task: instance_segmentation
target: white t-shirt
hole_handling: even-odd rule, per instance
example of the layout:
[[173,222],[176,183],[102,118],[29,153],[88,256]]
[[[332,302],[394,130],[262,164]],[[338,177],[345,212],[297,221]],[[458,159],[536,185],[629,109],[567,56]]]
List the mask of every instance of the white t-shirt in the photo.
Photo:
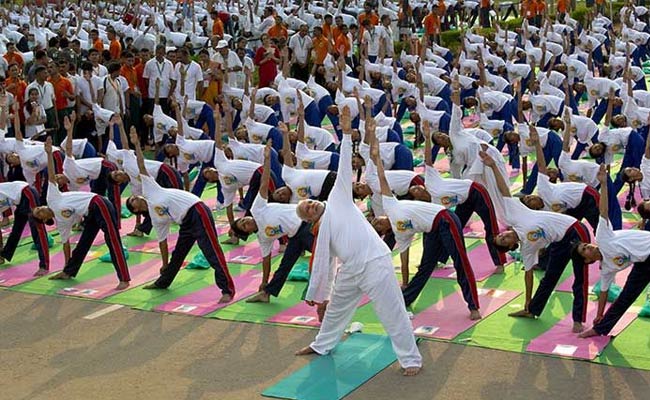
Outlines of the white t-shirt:
[[642,173],[644,179],[639,182],[639,186],[642,196],[644,200],[650,199],[650,160],[644,156],[641,161],[640,165],[640,169]]
[[[214,55],[213,61],[220,65],[223,70],[227,70],[238,67],[244,69],[241,61],[235,52],[229,49],[226,59],[218,52]],[[238,82],[240,72],[228,72],[228,83],[237,87],[239,87]]]
[[332,134],[327,130],[322,128],[310,126],[305,123],[305,144],[309,149],[316,150],[324,150],[334,143],[334,138]]
[[615,277],[616,273],[632,265],[633,263],[646,261],[650,255],[650,232],[641,230],[620,230],[614,231],[611,224],[607,219],[600,217],[597,230],[596,229],[595,239],[603,258],[600,263],[601,267],[601,276],[600,278],[601,290],[608,290]]
[[88,192],[72,191],[61,193],[56,184],[48,184],[47,198],[48,206],[54,213],[58,231],[59,230],[62,244],[68,242],[72,234],[72,227],[77,223],[81,222],[82,218],[87,215],[90,202],[97,194]]
[[239,188],[249,185],[251,179],[256,170],[260,168],[260,164],[254,162],[243,160],[228,160],[221,149],[215,149],[214,162],[215,168],[217,169],[224,199],[223,203],[218,205],[221,208],[226,207],[232,204],[235,196]]
[[282,169],[282,177],[287,187],[291,189],[292,193],[290,201],[292,203],[297,203],[301,200],[319,196],[321,192],[323,183],[331,171],[325,170],[315,170],[297,169],[289,167],[285,165]]
[[228,144],[228,146],[231,150],[233,154],[233,158],[236,160],[246,160],[255,162],[261,165],[264,163],[264,151],[265,145],[252,143],[240,142],[235,139],[230,138]]
[[597,176],[600,166],[594,162],[585,160],[571,160],[571,155],[567,152],[563,151],[560,156],[558,165],[563,174],[566,181],[575,182],[582,182],[594,188],[599,187],[599,182]]
[[[25,126],[25,137],[31,138],[40,132],[45,130],[44,124],[30,125],[26,123]],[[45,108],[40,104],[37,105],[40,114],[40,118],[45,117]],[[25,116],[25,120],[29,119],[31,115],[25,106],[23,110]]]
[[543,200],[545,210],[563,213],[567,210],[577,207],[580,203],[587,185],[575,182],[551,183],[547,175],[539,173],[537,179],[537,190],[538,194]]
[[255,199],[250,210],[258,228],[257,234],[260,245],[260,249],[263,257],[270,255],[274,240],[286,235],[290,238],[296,234],[302,223],[296,212],[297,204],[292,204],[270,203],[265,199],[258,195]]
[[[527,156],[531,154],[535,154],[536,152],[535,144],[531,141],[530,136],[529,127],[527,124],[523,124],[519,123],[518,126],[518,133],[520,136],[520,154],[523,156]],[[539,143],[543,149],[546,145],[549,134],[556,134],[554,133],[550,133],[549,129],[544,128],[540,127],[536,127],[537,132],[539,137]]]
[[558,115],[564,102],[564,99],[555,96],[549,95],[532,95],[528,98],[532,104],[531,114],[532,122],[536,122],[540,120],[543,116],[550,113],[552,115]]
[[102,107],[108,110],[121,114],[127,111],[125,95],[129,88],[128,83],[124,77],[120,76],[115,79],[110,78],[110,76],[105,76],[101,89],[104,89],[104,94]]
[[418,201],[402,200],[398,200],[393,196],[384,196],[382,198],[383,207],[390,221],[391,225],[396,241],[396,250],[402,252],[408,249],[416,233],[423,233],[430,232],[434,221],[439,212],[445,210],[444,207],[433,203],[429,203]]
[[378,56],[379,52],[380,43],[383,38],[383,30],[378,29],[375,27],[371,27],[371,28],[364,30],[363,36],[362,43],[367,44],[367,54],[370,56]]
[[[392,142],[386,142],[382,143],[379,143],[379,149],[380,157],[386,170],[390,170],[393,166],[395,162],[395,148],[400,145],[400,143]],[[359,144],[359,153],[365,161],[366,164],[368,164],[370,159],[370,146],[363,142]]]
[[207,163],[211,161],[215,150],[215,142],[211,140],[188,140],[183,136],[177,134],[175,143],[178,147],[179,153],[177,160],[179,172],[186,173],[191,165],[201,162],[202,163]]
[[307,35],[301,37],[300,33],[295,33],[290,39],[288,44],[289,48],[293,51],[293,56],[296,61],[303,64],[307,64],[309,52],[312,46],[312,42],[311,38]]
[[159,96],[161,98],[168,98],[171,85],[171,79],[173,79],[173,73],[174,67],[168,59],[163,59],[163,62],[159,63],[156,58],[151,58],[145,65],[143,72],[143,78],[148,79],[149,80],[148,89],[148,95],[151,99],[155,98],[156,79],[160,77]]
[[537,211],[531,210],[521,203],[519,199],[506,197],[504,201],[506,223],[511,226],[519,238],[521,245],[521,252],[525,269],[529,270],[538,264],[539,251],[552,243],[559,241],[564,237],[568,229],[576,222],[575,218],[563,214],[544,211]]
[[267,139],[269,133],[273,126],[258,122],[255,121],[247,117],[243,124],[246,128],[248,137],[250,143],[261,144],[265,143]]
[[443,206],[447,208],[453,207],[466,201],[469,195],[469,191],[473,181],[466,179],[443,179],[435,167],[425,166],[425,187],[430,194],[432,202]]
[[90,183],[90,181],[98,178],[102,167],[103,158],[99,157],[88,158],[76,160],[74,157],[65,157],[63,164],[63,174],[69,179],[71,190],[78,190],[82,186]]
[[3,212],[20,203],[22,195],[22,190],[29,185],[27,182],[19,181],[15,181],[13,182],[4,182],[0,183],[0,212]]
[[297,169],[316,169],[327,170],[331,162],[332,153],[328,151],[316,150],[310,150],[303,142],[297,142],[296,147]]
[[55,92],[52,84],[46,81],[42,86],[35,80],[26,87],[24,95],[24,99],[29,99],[29,91],[33,88],[37,89],[39,96],[38,102],[47,110],[54,107]]
[[[123,154],[123,170],[128,174],[130,179],[129,183],[131,187],[131,193],[134,195],[143,195],[142,186],[139,168],[136,155],[131,151],[125,151]],[[161,166],[163,163],[158,161],[145,159],[145,167],[149,176],[153,177],[157,177]]]
[[25,178],[30,185],[34,185],[35,178],[38,173],[47,168],[48,162],[48,157],[42,144],[24,145],[26,144],[20,141],[16,141],[16,151],[20,158],[21,165]]
[[154,178],[145,175],[141,175],[142,189],[143,195],[147,201],[149,213],[151,218],[153,227],[156,232],[159,242],[166,240],[172,222],[181,224],[189,209],[201,201],[198,197],[191,193],[186,191],[175,189],[166,189],[158,185]]
[[[203,74],[200,65],[192,60],[187,66],[179,62],[175,65],[171,79],[176,81],[176,87],[174,93],[174,95],[179,103],[184,102],[184,96],[187,96],[191,100],[195,100],[197,88],[203,81]],[[181,87],[183,82],[184,84],[184,91],[182,96],[181,94]],[[181,78],[184,73],[185,75],[184,79]]]

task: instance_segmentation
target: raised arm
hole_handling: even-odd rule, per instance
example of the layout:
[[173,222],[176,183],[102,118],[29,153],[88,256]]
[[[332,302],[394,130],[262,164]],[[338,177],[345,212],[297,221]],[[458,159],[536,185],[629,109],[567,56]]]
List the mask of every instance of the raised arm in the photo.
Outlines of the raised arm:
[[270,160],[272,140],[270,138],[266,144],[264,150],[264,162],[260,185],[259,190],[259,194],[263,199],[268,200],[268,195],[270,175],[270,171],[271,169],[270,164]]
[[611,87],[608,94],[608,101],[606,114],[604,123],[605,127],[610,127],[613,111],[613,106],[615,95],[615,91],[613,87]]
[[281,130],[283,137],[283,146],[282,148],[283,164],[291,168],[295,167],[289,136],[289,132],[288,129],[284,123],[280,123],[279,129]]
[[304,110],[304,106],[302,102],[302,99],[298,93],[297,106],[296,110],[297,112],[297,128],[296,126],[297,134],[297,140],[301,143],[305,144],[305,133]]
[[600,167],[597,177],[600,183],[600,193],[599,208],[600,216],[605,219],[608,219],[608,192],[607,181],[609,170],[609,165],[602,163]]
[[[129,140],[128,140],[123,121],[119,114],[116,114],[116,123],[117,123],[120,134],[120,138],[121,144],[123,149],[129,150]],[[135,142],[134,145],[135,147]]]
[[539,173],[547,175],[547,167],[542,147],[540,142],[538,133],[535,127],[531,125],[529,129],[530,140],[534,143],[536,151],[536,161],[538,168]]
[[257,93],[257,88],[252,89],[250,105],[249,112],[249,114],[248,114],[251,119],[254,119],[255,113],[254,114],[256,101]]
[[[387,181],[384,169],[379,150],[379,143],[375,140],[373,140],[371,145],[370,152],[370,156],[373,162],[375,163],[379,182],[380,184],[381,194],[387,196],[393,196],[392,191]],[[374,121],[373,121],[369,130],[374,129]]]
[[54,159],[52,153],[52,139],[48,136],[44,145],[44,149],[47,155],[48,161],[48,179],[50,184],[57,185],[55,177],[55,166]]
[[138,135],[136,129],[132,126],[130,129],[130,138],[135,147],[135,151],[137,162],[140,174],[147,176],[149,175],[146,169],[144,158],[141,147],[139,144],[139,140]]
[[[65,156],[73,158],[73,130],[74,126],[69,117],[65,116],[63,121],[66,132],[66,137]],[[74,121],[74,111],[71,116]]]
[[430,126],[428,120],[422,120],[422,128],[424,136],[425,142],[425,150],[424,148],[425,156],[425,166],[433,167],[435,161],[431,153],[432,149],[431,138]]
[[564,121],[563,144],[563,151],[568,153],[570,151],[571,129],[571,118],[570,111],[566,110],[565,109],[564,117]]
[[480,151],[479,154],[484,164],[493,170],[499,191],[503,197],[511,197],[510,189],[509,188],[503,177],[498,169],[498,167],[493,159],[484,151]]
[[351,129],[351,116],[349,107],[345,106],[341,113],[340,123],[343,134],[343,138],[341,142],[340,151],[339,167],[335,184],[329,197],[332,198],[332,194],[338,195],[339,199],[352,201],[352,178],[353,173],[352,168],[352,152]]

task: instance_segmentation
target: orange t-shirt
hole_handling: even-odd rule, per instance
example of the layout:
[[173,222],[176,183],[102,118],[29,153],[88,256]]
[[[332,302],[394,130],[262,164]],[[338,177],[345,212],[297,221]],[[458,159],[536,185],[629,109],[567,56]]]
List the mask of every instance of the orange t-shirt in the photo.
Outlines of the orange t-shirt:
[[103,41],[99,38],[95,40],[93,44],[93,48],[100,52],[100,55],[104,50],[104,48]]
[[566,13],[567,11],[567,0],[558,0],[557,3],[557,11],[561,13]]
[[143,99],[148,97],[148,86],[143,76],[144,66],[145,68],[145,63],[139,62],[134,68],[136,73],[139,91]]
[[346,35],[341,33],[336,39],[335,42],[335,47],[337,52],[344,57],[346,57],[349,52],[351,48],[350,42]]
[[423,23],[424,28],[427,35],[434,35],[440,33],[440,19],[438,15],[430,13],[424,18]]
[[273,38],[277,38],[284,37],[285,39],[288,38],[288,32],[286,28],[284,26],[275,24],[269,29],[268,33],[269,37]]
[[57,111],[67,108],[68,104],[68,99],[62,93],[67,91],[70,95],[74,93],[74,89],[71,83],[67,78],[61,76],[55,80],[51,77],[47,80],[53,85],[55,94],[55,107]]
[[541,15],[544,14],[546,7],[545,1],[539,0],[535,2],[535,10],[537,15]]
[[363,38],[364,29],[362,25],[363,21],[364,22],[367,18],[372,26],[377,26],[379,22],[379,18],[376,14],[372,14],[368,15],[365,13],[361,13],[358,18],[359,28],[359,38]]
[[136,67],[130,67],[126,65],[123,65],[120,70],[120,75],[124,77],[127,80],[128,86],[130,90],[134,90],[137,85],[138,87],[138,78],[136,70]]
[[112,60],[117,60],[120,58],[122,50],[122,46],[121,45],[117,39],[115,39],[110,42],[109,50],[111,57]]
[[3,56],[6,60],[8,64],[16,63],[18,66],[20,70],[22,70],[24,66],[24,61],[23,57],[19,54],[15,52],[12,54],[8,54],[8,53]]
[[315,54],[314,63],[317,64],[323,64],[324,60],[328,53],[328,40],[324,35],[319,37],[314,37],[312,40],[312,44],[313,50]]
[[224,29],[223,22],[218,18],[214,20],[212,28],[212,32],[213,36],[218,36],[219,38],[223,38],[224,34]]
[[323,37],[326,38],[328,38],[331,32],[334,39],[334,37],[332,29],[333,29],[332,25],[323,23],[325,24],[322,24]]
[[438,6],[440,11],[440,14],[444,15],[446,11],[446,5],[444,1],[445,0],[439,0]]
[[13,78],[9,77],[5,79],[5,84],[8,92],[9,92],[13,95],[15,99],[18,104],[22,105],[24,101],[24,95],[27,85],[27,84],[24,80],[17,78]]
[[342,34],[342,30],[338,26],[334,26],[332,29],[332,40],[335,42],[338,37],[338,36]]

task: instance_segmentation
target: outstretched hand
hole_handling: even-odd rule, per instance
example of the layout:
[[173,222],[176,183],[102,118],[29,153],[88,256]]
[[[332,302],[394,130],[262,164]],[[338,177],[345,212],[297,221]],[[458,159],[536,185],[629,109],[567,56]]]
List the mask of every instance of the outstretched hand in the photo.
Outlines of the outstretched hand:
[[130,140],[136,147],[139,143],[139,140],[137,132],[135,127],[133,125],[130,129],[129,138],[130,136]]
[[529,135],[530,139],[533,143],[537,143],[539,140],[539,135],[537,131],[535,126],[531,125],[529,127]]
[[351,134],[351,115],[350,110],[348,106],[344,106],[341,115],[340,120],[341,128],[344,134]]
[[52,152],[52,138],[48,136],[46,140],[44,145],[44,149],[47,154],[51,154]]
[[600,168],[597,174],[597,178],[600,183],[602,184],[606,184],[607,182],[608,171],[609,165],[604,163],[600,165]]
[[264,156],[265,160],[266,160],[270,159],[272,147],[272,139],[269,139],[266,143],[264,150]]
[[484,151],[480,151],[479,154],[480,157],[483,163],[487,166],[491,167],[495,167],[497,165],[496,164],[493,158]]

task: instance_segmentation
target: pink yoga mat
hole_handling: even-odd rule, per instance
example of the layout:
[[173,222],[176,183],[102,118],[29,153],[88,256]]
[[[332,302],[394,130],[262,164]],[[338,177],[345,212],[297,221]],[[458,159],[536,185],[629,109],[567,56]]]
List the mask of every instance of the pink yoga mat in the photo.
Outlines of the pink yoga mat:
[[462,122],[463,126],[465,129],[474,127],[475,126],[479,123],[480,119],[480,118],[479,114],[472,114],[472,115],[465,117],[462,118]]
[[[267,320],[267,322],[295,325],[319,327],[320,324],[316,310],[316,307],[309,306],[304,301],[294,306],[281,312]],[[357,306],[360,307],[370,302],[370,299],[364,295]]]
[[[470,320],[467,305],[460,291],[456,291],[425,310],[415,315],[412,321],[414,332],[416,336],[451,340],[480,321],[481,320]],[[478,289],[480,309],[481,315],[485,318],[496,311],[515,298],[520,295],[521,292],[499,290],[493,289]]]
[[[159,243],[156,239],[155,234],[152,230],[152,236],[150,236],[151,240],[147,242],[136,245],[129,248],[129,251],[133,251],[146,253],[159,254]],[[179,236],[178,231],[174,233],[170,233],[167,238],[168,248],[172,251],[176,245]],[[217,235],[219,236],[227,233],[230,229],[229,225],[217,222],[215,226],[216,226]]]
[[[39,269],[39,261],[38,258],[25,263],[0,270],[0,286],[7,287],[11,287],[39,278],[34,276],[34,273]],[[50,255],[50,273],[59,272],[64,268],[65,260],[63,251],[58,252]]]
[[[638,307],[631,307],[623,316],[616,325],[609,336],[597,336],[585,339],[579,338],[577,334],[571,332],[573,323],[573,319],[570,314],[542,335],[532,340],[529,344],[526,350],[530,352],[549,354],[572,358],[592,360],[603,351],[613,336],[616,336],[632,322],[636,317],[638,313]],[[588,303],[587,321],[592,321],[596,315],[597,311],[597,303],[593,302]]]
[[[599,281],[600,277],[599,263],[593,263],[589,265],[589,283],[588,285],[590,289]],[[563,292],[572,292],[572,287],[574,280],[572,275],[558,285],[555,290]],[[623,270],[616,274],[615,279],[615,283],[621,287],[624,285],[631,270],[631,267]]]
[[[225,258],[228,263],[236,263],[250,265],[256,265],[262,262],[261,248],[258,241],[256,240],[241,246],[240,246],[225,253]],[[271,257],[274,257],[279,254],[279,245],[277,239],[272,246]]]
[[[493,263],[486,244],[482,244],[468,252],[468,255],[476,281],[483,281],[494,273],[495,269],[495,265]],[[431,277],[447,279],[456,279],[456,271],[453,266],[453,264],[450,259],[450,264],[445,265],[444,267],[435,269]],[[513,259],[509,256],[507,256],[507,263],[510,263]]]
[[[26,225],[23,230],[21,234],[20,239],[30,238],[31,237],[31,233],[30,229],[28,225]],[[8,238],[12,230],[12,225],[10,225],[2,229],[2,233],[3,237]],[[49,226],[47,225],[43,225],[45,226],[48,233],[52,232],[56,230],[56,226],[54,225]]]
[[[630,186],[626,185],[624,187],[619,193],[617,197],[622,211],[624,212],[626,211],[624,207],[625,205],[626,200],[629,193],[629,187]],[[638,193],[637,192],[635,197],[636,197],[637,202],[638,202],[642,201],[639,198]]]
[[219,304],[217,300],[222,296],[220,291],[215,285],[211,285],[196,292],[185,295],[156,307],[153,311],[176,313],[198,316],[202,316],[222,308],[251,295],[257,292],[261,281],[261,271],[250,270],[237,276],[233,277],[236,293],[233,300],[229,303]]
[[[131,232],[135,229],[136,223],[136,218],[132,217],[127,219],[122,219],[121,224],[122,226],[120,230],[122,239],[127,235],[125,234]],[[100,230],[95,238],[92,245],[97,246],[105,244],[104,235],[103,231]],[[81,236],[82,232],[79,232],[70,238],[70,242],[74,244],[78,243]]]
[[[118,282],[115,274],[111,273],[107,275],[75,286],[62,289],[57,293],[60,294],[70,296],[97,299],[102,299],[120,292],[114,289]],[[161,264],[160,259],[153,259],[135,266],[129,266],[129,270],[131,278],[130,289],[152,280],[158,277]]]

